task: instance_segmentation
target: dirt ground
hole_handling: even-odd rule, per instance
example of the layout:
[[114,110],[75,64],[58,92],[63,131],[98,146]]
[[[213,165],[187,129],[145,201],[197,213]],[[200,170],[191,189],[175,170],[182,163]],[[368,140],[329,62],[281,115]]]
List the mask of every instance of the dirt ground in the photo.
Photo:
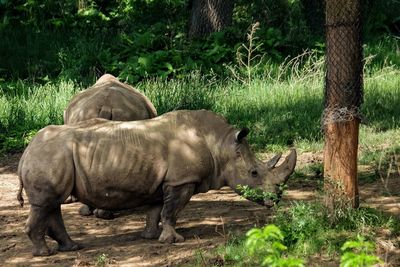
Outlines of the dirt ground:
[[[228,237],[228,233],[241,234],[256,225],[262,225],[272,217],[272,211],[243,199],[228,188],[195,196],[180,214],[177,225],[177,231],[186,238],[186,242],[170,245],[162,244],[155,240],[145,240],[140,237],[140,232],[144,226],[145,216],[144,211],[125,212],[113,220],[104,220],[93,217],[81,217],[78,213],[79,203],[63,205],[62,210],[63,216],[67,230],[72,238],[84,246],[82,250],[75,252],[61,252],[50,257],[31,257],[31,243],[24,233],[24,226],[28,215],[29,207],[28,202],[23,208],[19,207],[16,195],[18,188],[18,181],[16,170],[21,154],[12,154],[0,159],[0,266],[90,266],[105,263],[109,266],[175,266],[190,263],[193,259],[195,252],[199,250],[206,251],[224,243]],[[385,187],[381,181],[360,185],[361,202],[366,205],[383,210],[399,218],[400,212],[400,189],[399,176],[394,176]],[[282,205],[288,205],[291,200],[310,200],[315,198],[315,190],[317,183],[315,178],[289,184],[288,192],[282,201]],[[400,266],[399,238],[387,237],[382,232],[382,241],[378,244],[383,255],[387,255],[390,266]],[[299,157],[300,164],[307,164],[321,161],[321,155],[306,153]],[[55,247],[56,243],[48,238],[49,245]]]

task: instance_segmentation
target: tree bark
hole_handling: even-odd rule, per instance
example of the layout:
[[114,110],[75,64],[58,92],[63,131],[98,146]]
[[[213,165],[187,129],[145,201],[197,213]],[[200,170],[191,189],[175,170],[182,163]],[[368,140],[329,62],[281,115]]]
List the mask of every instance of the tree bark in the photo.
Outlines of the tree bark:
[[234,0],[190,0],[189,8],[191,8],[189,23],[189,29],[188,33],[190,38],[203,37],[207,36],[211,33],[220,31],[231,25],[232,21],[232,17],[234,4]]
[[357,161],[359,126],[360,119],[359,108],[362,102],[362,60],[360,0],[326,0],[326,43],[327,47],[326,64],[327,70],[326,74],[324,119],[325,129],[324,168],[325,205],[332,213],[336,208],[345,207],[358,207],[359,203],[357,172]]
[[358,144],[359,122],[356,118],[355,120],[343,122],[328,124],[325,129],[324,165],[324,176],[325,180],[324,184],[325,190],[325,204],[330,211],[334,211],[336,208],[351,207],[355,208],[359,206],[358,182],[357,175],[357,158]]

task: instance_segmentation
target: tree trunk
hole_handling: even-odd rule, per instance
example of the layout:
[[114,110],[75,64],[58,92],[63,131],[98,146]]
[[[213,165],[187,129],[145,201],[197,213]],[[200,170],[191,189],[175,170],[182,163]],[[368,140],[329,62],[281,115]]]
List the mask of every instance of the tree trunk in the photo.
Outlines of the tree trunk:
[[191,8],[189,23],[189,37],[193,38],[200,37],[204,37],[209,35],[210,33],[220,31],[227,27],[231,25],[232,21],[232,16],[234,4],[234,0],[190,0],[189,8]]
[[325,190],[325,204],[330,211],[333,211],[337,208],[358,207],[359,203],[357,172],[357,162],[358,140],[359,122],[356,118],[355,120],[328,124],[325,129],[324,165],[324,176],[325,180],[324,184]]
[[326,42],[327,48],[326,63],[327,71],[326,76],[324,121],[325,127],[324,170],[325,204],[332,214],[337,208],[350,207],[358,207],[359,203],[357,173],[357,162],[358,138],[360,117],[359,110],[362,100],[362,56],[360,10],[360,0],[326,0]]

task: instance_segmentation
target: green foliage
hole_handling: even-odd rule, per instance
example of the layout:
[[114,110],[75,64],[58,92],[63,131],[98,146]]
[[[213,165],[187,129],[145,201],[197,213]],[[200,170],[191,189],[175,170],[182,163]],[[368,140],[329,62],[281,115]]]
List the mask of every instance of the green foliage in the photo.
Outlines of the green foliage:
[[374,251],[374,243],[366,241],[364,237],[358,235],[356,240],[350,240],[345,242],[341,248],[343,254],[341,258],[341,262],[340,267],[364,267],[373,266],[376,264],[383,263],[383,261],[378,257],[372,254]]
[[[9,78],[17,78],[35,80],[44,77],[69,79],[89,84],[98,74],[106,72],[115,74],[124,80],[134,83],[150,77],[165,78],[180,78],[193,71],[200,71],[204,74],[215,73],[225,78],[229,72],[224,65],[236,68],[237,49],[246,42],[246,33],[250,25],[258,21],[259,27],[252,37],[256,42],[254,56],[259,57],[245,68],[236,69],[237,74],[249,82],[249,73],[256,78],[270,72],[270,64],[278,65],[287,58],[294,58],[305,50],[323,51],[323,33],[324,23],[323,6],[321,1],[298,0],[277,0],[235,1],[232,26],[221,32],[214,33],[205,38],[192,40],[186,34],[190,7],[185,0],[128,0],[110,1],[88,0],[58,2],[46,0],[2,0],[0,4],[0,40],[0,75]],[[365,1],[366,35],[374,38],[367,39],[372,43],[378,40],[381,45],[390,56],[392,63],[399,64],[397,50],[392,47],[398,45],[398,40],[392,37],[380,38],[383,34],[398,35],[398,0],[388,1]],[[385,59],[379,56],[373,60],[375,65],[382,65]],[[372,51],[374,55],[383,49]]]
[[[280,151],[293,144],[302,151],[313,151],[322,149],[322,133],[320,129],[320,120],[323,98],[322,69],[300,62],[320,62],[305,59],[294,60],[276,67],[272,63],[271,68],[276,68],[276,73],[271,76],[256,79],[244,88],[242,82],[218,79],[215,75],[205,75],[198,71],[179,79],[147,79],[137,84],[138,89],[145,93],[155,105],[159,114],[178,109],[209,109],[225,116],[230,123],[238,127],[249,127],[251,131],[249,141],[256,149]],[[35,83],[28,81],[0,82],[0,131],[3,135],[1,143],[2,151],[11,151],[15,148],[24,146],[24,136],[32,131],[36,131],[49,124],[61,124],[64,109],[74,94],[87,86],[69,81],[53,81],[48,77],[44,77]],[[361,158],[362,163],[375,162],[378,169],[382,148],[387,147],[389,141],[394,144],[398,139],[400,122],[397,118],[398,97],[394,92],[399,91],[400,72],[396,66],[386,66],[384,73],[377,71],[366,74],[365,99],[363,106],[363,113],[368,115],[368,125],[362,125],[360,133]],[[309,172],[321,173],[321,165],[316,169]],[[390,166],[382,161],[381,170]],[[380,113],[372,111],[380,106]],[[85,84],[93,84],[92,79]],[[290,72],[290,76],[284,76]]]
[[24,149],[26,147],[37,132],[38,131],[34,129],[27,132],[21,131],[22,132],[16,131],[9,132],[6,134],[0,133],[0,155],[11,151],[20,151]]
[[[399,235],[400,223],[396,220],[372,208],[361,208],[351,211],[352,215],[357,223],[350,222],[346,219],[337,221],[335,225],[330,224],[327,219],[326,209],[320,203],[300,202],[292,202],[290,206],[277,209],[275,216],[269,224],[261,228],[253,228],[247,232],[246,238],[234,236],[230,237],[225,245],[220,247],[215,251],[219,259],[223,260],[224,265],[231,266],[258,266],[262,265],[269,266],[300,266],[307,265],[307,258],[309,258],[309,263],[313,263],[313,259],[309,256],[322,255],[328,259],[333,260],[343,252],[342,261],[343,266],[371,266],[367,263],[378,259],[373,253],[373,242],[376,233],[382,229],[389,230],[393,236]],[[370,242],[365,241],[360,235],[367,236]],[[358,263],[365,263],[365,265],[350,265]],[[302,258],[306,260],[299,260],[295,258]]]
[[385,215],[377,210],[370,208],[349,209],[340,211],[340,217],[338,217],[334,224],[329,223],[327,210],[320,203],[293,202],[288,210],[279,209],[273,223],[280,226],[282,232],[285,237],[284,244],[288,246],[289,252],[298,255],[308,256],[323,249],[330,253],[338,251],[345,239],[353,236],[358,233],[368,233],[372,235],[377,227],[382,227],[389,228],[393,233],[397,233],[398,230],[392,218]]
[[96,257],[95,267],[96,266],[102,267],[106,266],[107,262],[108,262],[107,255],[108,254],[104,254],[104,253]]
[[246,233],[247,238],[245,244],[245,246],[248,250],[251,255],[257,254],[262,259],[261,264],[262,266],[281,267],[300,267],[304,265],[302,260],[289,257],[282,257],[283,252],[287,250],[287,247],[283,243],[284,237],[282,233],[278,227],[272,224],[273,225],[268,225],[261,229],[257,228],[253,228]]
[[155,79],[148,81],[139,83],[138,86],[150,99],[157,109],[159,115],[171,111],[181,109],[188,109],[192,110],[199,109],[207,109],[212,110],[216,101],[221,98],[218,95],[220,90],[214,87],[217,87],[212,81],[208,81],[198,73],[193,72],[185,78],[177,80]]
[[38,85],[34,86],[27,85],[26,83],[20,81],[15,83],[0,84],[0,117],[0,153],[12,151],[18,151],[24,148],[39,129],[51,124],[62,124],[63,120],[63,111],[69,101],[78,90],[75,84],[71,82],[48,83],[42,86]]
[[[278,202],[279,198],[277,194],[270,192],[263,191],[261,188],[251,188],[247,185],[238,185],[236,189],[241,196],[251,201],[262,204],[263,203],[265,199],[270,199],[276,202],[277,200]],[[283,191],[284,185],[280,186],[281,190]]]

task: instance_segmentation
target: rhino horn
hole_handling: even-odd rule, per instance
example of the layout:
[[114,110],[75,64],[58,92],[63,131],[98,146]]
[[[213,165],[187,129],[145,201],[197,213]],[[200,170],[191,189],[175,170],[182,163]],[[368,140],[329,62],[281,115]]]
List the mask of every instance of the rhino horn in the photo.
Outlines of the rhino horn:
[[278,162],[282,155],[282,153],[279,153],[277,154],[269,160],[266,164],[268,169],[270,169],[274,167],[275,167],[275,166]]
[[[275,168],[271,169],[274,175],[274,183],[277,184],[285,183],[293,172],[296,165],[297,155],[296,151],[295,149],[291,149],[291,151],[289,155],[285,158],[284,162],[277,167],[273,167]],[[275,156],[270,160],[267,164],[273,160],[274,160],[275,164],[280,159]]]

